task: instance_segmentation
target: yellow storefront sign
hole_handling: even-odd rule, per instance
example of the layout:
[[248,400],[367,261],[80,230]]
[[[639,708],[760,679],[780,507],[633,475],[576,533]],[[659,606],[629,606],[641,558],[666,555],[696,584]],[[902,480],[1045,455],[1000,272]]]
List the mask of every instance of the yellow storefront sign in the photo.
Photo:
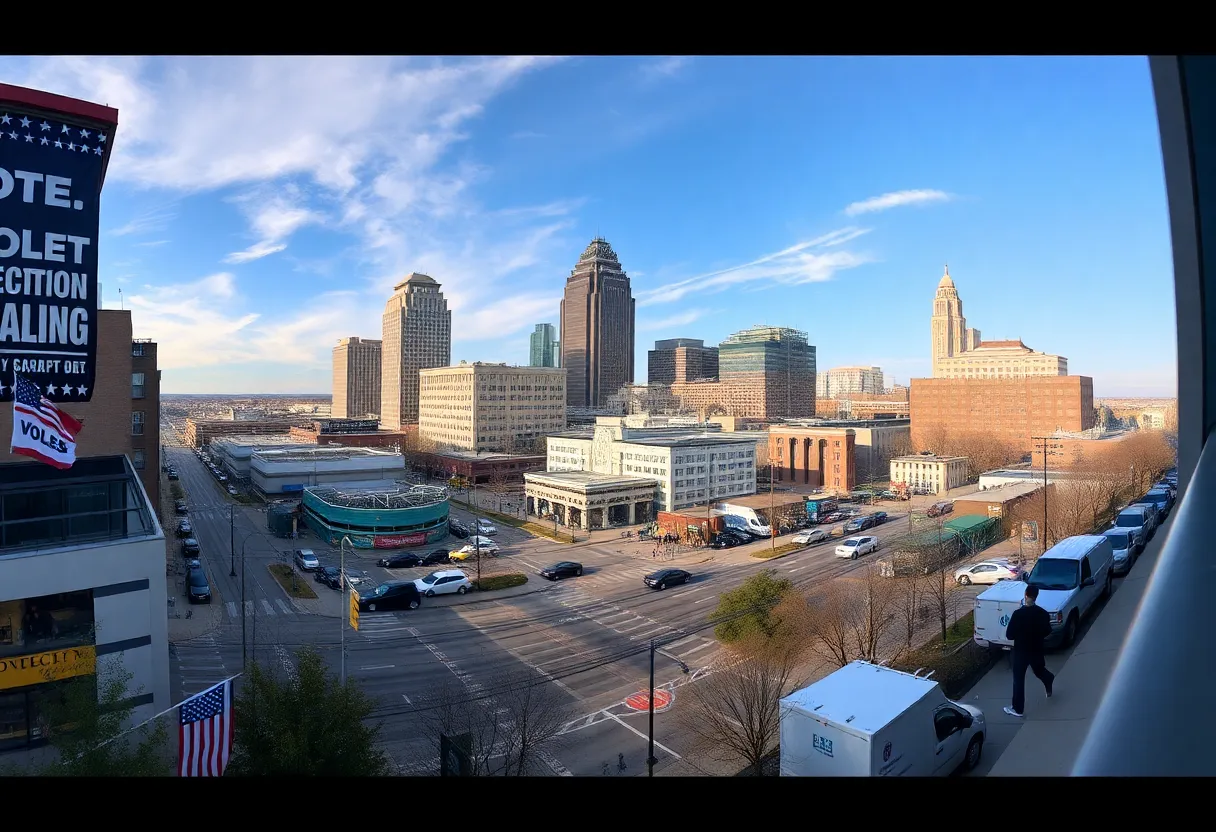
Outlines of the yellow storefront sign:
[[24,687],[67,678],[95,673],[96,655],[94,646],[84,646],[13,657],[0,657],[0,690]]

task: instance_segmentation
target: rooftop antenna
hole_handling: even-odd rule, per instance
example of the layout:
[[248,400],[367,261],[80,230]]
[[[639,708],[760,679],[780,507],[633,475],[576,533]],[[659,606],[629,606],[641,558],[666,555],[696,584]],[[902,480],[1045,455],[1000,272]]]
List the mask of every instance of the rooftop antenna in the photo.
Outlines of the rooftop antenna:
[[123,293],[120,287],[118,291],[120,298],[120,309],[125,310],[124,300],[123,299]]

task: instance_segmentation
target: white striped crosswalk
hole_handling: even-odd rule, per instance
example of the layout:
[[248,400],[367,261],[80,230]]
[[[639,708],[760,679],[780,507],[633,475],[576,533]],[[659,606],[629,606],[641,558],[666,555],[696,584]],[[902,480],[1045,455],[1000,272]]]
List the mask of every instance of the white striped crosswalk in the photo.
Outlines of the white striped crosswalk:
[[398,613],[388,612],[362,612],[359,617],[359,634],[371,641],[390,639],[399,640],[410,637],[408,621]]
[[221,642],[214,632],[180,645],[172,645],[171,649],[175,658],[182,695],[186,697],[194,695],[231,676],[240,669],[240,646]]
[[[252,600],[245,600],[243,607],[244,617],[285,617],[293,620],[302,614],[289,601],[279,598],[273,600],[263,598],[256,602]],[[228,620],[240,620],[242,616],[242,605],[237,601],[228,601],[224,605]]]

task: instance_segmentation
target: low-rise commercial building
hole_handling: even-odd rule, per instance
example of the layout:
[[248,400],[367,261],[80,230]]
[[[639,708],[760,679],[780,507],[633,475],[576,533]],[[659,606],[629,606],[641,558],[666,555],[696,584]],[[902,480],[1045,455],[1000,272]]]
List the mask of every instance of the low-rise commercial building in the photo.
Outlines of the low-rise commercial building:
[[371,448],[316,447],[290,447],[257,449],[251,453],[249,462],[250,482],[262,496],[300,495],[307,487],[325,485],[369,489],[392,489],[405,478],[405,462],[403,454]]
[[437,448],[489,452],[505,452],[536,444],[548,434],[564,430],[566,426],[565,368],[523,367],[476,362],[420,370],[418,430],[419,441]]
[[943,494],[948,491],[966,485],[968,470],[968,456],[938,456],[930,452],[893,458],[890,462],[890,483],[893,488],[906,489],[914,493]]
[[573,432],[548,437],[547,471],[551,473],[561,471],[590,471],[595,473],[653,478],[656,488],[657,510],[673,511],[701,502],[756,493],[756,445],[754,440],[744,435],[666,427],[629,428],[622,417],[601,417],[592,432]]
[[532,472],[524,475],[528,514],[568,527],[588,530],[620,525],[647,522],[653,518],[655,482],[652,478],[604,474],[589,471]]
[[234,420],[185,418],[183,440],[191,448],[202,448],[215,439],[227,436],[266,435],[287,434],[292,427],[306,424],[312,420],[305,416],[266,420]]
[[525,473],[545,470],[546,456],[539,454],[520,454],[478,453],[463,451],[446,451],[431,453],[419,453],[411,455],[412,469],[431,477],[459,478],[469,482],[490,483],[497,481],[514,482],[520,481]]
[[67,680],[82,676],[109,679],[111,672],[129,672],[133,723],[138,723],[170,707],[164,535],[146,491],[126,455],[80,458],[71,469],[60,471],[38,463],[0,465],[0,752],[45,743],[50,729],[47,706]]
[[331,546],[338,547],[346,537],[356,549],[395,549],[439,542],[448,536],[449,503],[447,489],[433,486],[417,485],[382,489],[317,486],[304,488],[300,511],[305,522],[317,535]]
[[417,435],[417,424],[404,425],[399,431],[381,430],[375,420],[330,419],[314,421],[306,425],[291,428],[287,435],[291,440],[301,443],[319,445],[338,445],[346,447],[371,447],[402,450],[415,446]]
[[316,446],[295,441],[288,435],[266,435],[264,436],[230,436],[213,440],[207,447],[213,463],[220,467],[223,472],[232,479],[247,481],[250,476],[252,455],[258,450],[309,450]]
[[774,468],[776,482],[789,483],[810,488],[824,488],[839,492],[851,491],[856,483],[855,429],[841,426],[773,425],[769,431],[769,463]]
[[954,515],[980,515],[999,519],[1003,535],[1007,537],[1015,533],[1019,521],[1026,513],[1024,508],[1018,510],[1043,489],[1042,482],[1020,482],[987,489],[954,500]]

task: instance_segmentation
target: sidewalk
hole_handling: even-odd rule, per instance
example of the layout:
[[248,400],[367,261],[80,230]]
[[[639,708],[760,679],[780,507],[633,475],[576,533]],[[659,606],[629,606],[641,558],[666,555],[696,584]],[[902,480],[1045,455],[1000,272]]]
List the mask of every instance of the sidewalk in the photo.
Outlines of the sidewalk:
[[189,604],[184,595],[184,576],[168,575],[166,579],[167,583],[167,594],[170,604],[168,608],[168,640],[171,644],[190,640],[205,635],[218,627],[222,621],[224,604],[217,587],[212,587],[213,596],[211,604]]
[[1079,752],[1148,583],[1170,526],[1167,522],[1089,625],[1070,652],[1047,654],[1046,665],[1056,676],[1052,700],[1047,700],[1042,685],[1028,672],[1026,687],[1026,715],[1021,719],[1004,714],[1003,709],[1011,701],[1010,665],[1005,657],[967,694],[966,701],[983,709],[989,726],[982,763],[970,776],[1068,776]]

